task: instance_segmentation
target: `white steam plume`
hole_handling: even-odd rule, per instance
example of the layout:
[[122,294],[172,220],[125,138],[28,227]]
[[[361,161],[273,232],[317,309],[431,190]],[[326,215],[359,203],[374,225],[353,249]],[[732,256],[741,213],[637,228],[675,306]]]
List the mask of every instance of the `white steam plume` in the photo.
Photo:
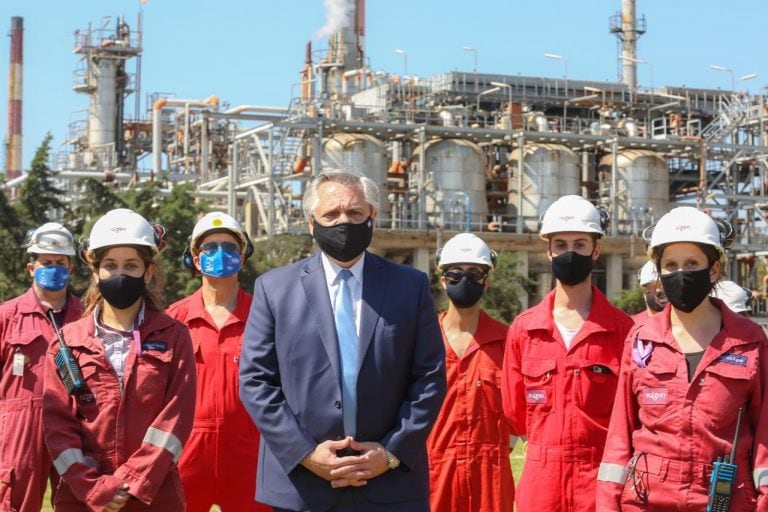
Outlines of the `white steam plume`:
[[353,17],[355,0],[324,0],[326,12],[326,20],[325,25],[318,30],[315,35],[318,39],[328,36],[341,30],[352,26],[354,22]]

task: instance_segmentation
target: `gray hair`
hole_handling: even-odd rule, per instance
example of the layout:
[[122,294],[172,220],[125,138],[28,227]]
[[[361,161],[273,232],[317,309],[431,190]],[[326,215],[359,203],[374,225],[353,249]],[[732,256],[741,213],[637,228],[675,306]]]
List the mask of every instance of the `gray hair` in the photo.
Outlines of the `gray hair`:
[[305,191],[302,204],[304,216],[309,221],[313,216],[319,200],[317,191],[320,185],[327,182],[338,183],[345,186],[352,187],[358,186],[362,188],[365,200],[376,212],[379,208],[379,187],[374,181],[360,173],[355,171],[339,169],[328,169],[322,171],[309,182]]

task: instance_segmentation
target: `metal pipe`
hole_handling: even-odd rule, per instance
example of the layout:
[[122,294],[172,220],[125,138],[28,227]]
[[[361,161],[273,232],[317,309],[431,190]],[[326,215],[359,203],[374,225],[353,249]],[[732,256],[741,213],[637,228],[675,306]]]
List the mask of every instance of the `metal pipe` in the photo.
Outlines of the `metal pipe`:
[[236,198],[235,191],[237,183],[237,177],[239,161],[239,142],[236,138],[232,143],[232,157],[229,169],[229,176],[227,196],[228,200],[228,214],[235,219],[236,213]]
[[618,168],[617,164],[618,152],[618,140],[615,138],[610,141],[612,158],[611,169],[611,214],[614,218],[614,221],[610,225],[610,232],[611,236],[617,236],[618,232],[618,211],[617,188],[617,176]]
[[223,112],[223,114],[237,114],[245,112],[261,112],[283,114],[289,114],[289,108],[268,106],[254,105],[241,105],[232,108]]
[[273,131],[269,131],[268,140],[268,145],[270,149],[268,156],[268,168],[269,175],[268,186],[269,202],[268,219],[267,234],[270,238],[274,236],[275,230],[275,185],[274,180],[273,157],[274,152],[272,150],[274,142],[273,137]]
[[517,138],[518,149],[519,153],[518,158],[518,176],[517,191],[518,213],[516,221],[516,233],[523,233],[524,228],[523,209],[523,175],[525,162],[524,159],[524,155],[525,139],[523,133],[520,133]]
[[209,122],[209,118],[204,111],[202,115],[201,134],[201,142],[200,140],[201,149],[200,176],[205,183],[209,178]]
[[425,168],[426,164],[426,131],[422,127],[418,132],[418,136],[420,149],[419,154],[419,166],[417,190],[418,190],[418,206],[419,210],[418,215],[418,225],[419,229],[424,229],[426,226],[426,196],[424,192],[424,188],[426,184],[426,179],[427,173]]
[[[22,108],[23,86],[23,17],[11,17],[11,38],[8,95],[8,128],[6,154],[6,175],[9,181],[22,175],[23,164],[22,159]],[[11,199],[17,195],[12,188]]]
[[163,151],[162,144],[162,108],[155,108],[152,113],[152,143],[153,165],[153,172],[155,176],[158,176],[162,169],[162,155]]

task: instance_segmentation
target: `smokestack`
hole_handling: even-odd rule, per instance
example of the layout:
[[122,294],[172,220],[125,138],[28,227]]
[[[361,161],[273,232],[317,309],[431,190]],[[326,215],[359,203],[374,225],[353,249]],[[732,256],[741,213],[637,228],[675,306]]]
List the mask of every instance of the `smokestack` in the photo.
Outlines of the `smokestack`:
[[[23,17],[11,17],[11,34],[8,100],[8,124],[6,146],[6,176],[9,181],[22,175],[22,89],[23,67]],[[11,198],[15,197],[17,189],[11,189]]]
[[636,27],[636,23],[635,0],[622,0],[622,31],[624,35],[622,49],[622,83],[626,84],[632,91],[636,90],[637,84],[637,41],[638,37]]
[[644,16],[638,19],[636,15],[636,0],[622,0],[622,9],[621,13],[611,17],[610,24],[610,31],[616,35],[621,44],[621,50],[619,61],[621,72],[621,82],[628,86],[634,97],[637,87],[637,65],[639,62],[637,56],[637,41],[646,31],[646,21]]

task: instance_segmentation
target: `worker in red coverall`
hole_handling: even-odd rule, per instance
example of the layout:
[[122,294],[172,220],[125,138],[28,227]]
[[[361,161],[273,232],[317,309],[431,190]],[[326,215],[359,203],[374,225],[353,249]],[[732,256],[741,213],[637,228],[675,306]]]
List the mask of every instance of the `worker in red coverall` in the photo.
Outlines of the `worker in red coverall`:
[[244,261],[254,250],[245,232],[236,220],[223,212],[212,212],[200,219],[194,227],[189,246],[183,257],[183,264],[194,273],[202,273],[202,286],[190,296],[170,306],[167,313],[189,327],[195,353],[198,380],[195,419],[192,432],[179,465],[189,512],[208,512],[215,503],[224,511],[272,511],[270,507],[255,502],[255,479],[250,477],[256,473],[260,435],[239,399],[239,359],[243,335],[252,299],[238,284],[238,275]]
[[704,511],[707,506],[713,462],[722,457],[729,458],[738,432],[734,462],[737,466],[734,484],[719,487],[731,491],[729,512],[768,511],[768,341],[759,325],[730,310],[721,300],[708,297],[721,272],[726,238],[712,219],[694,207],[678,207],[662,217],[653,230],[648,252],[659,270],[661,283],[670,303],[664,310],[633,330],[627,338],[619,384],[598,479],[597,503],[599,511]]
[[510,466],[511,436],[510,427],[503,414],[500,383],[507,326],[495,320],[480,308],[479,302],[489,283],[488,274],[495,265],[496,255],[481,238],[469,233],[462,233],[451,238],[439,252],[437,266],[443,273],[440,281],[449,298],[449,308],[439,317],[445,346],[448,388],[447,395],[427,443],[430,477],[430,503],[432,511],[449,512],[512,512],[514,505],[514,483]]
[[654,261],[648,261],[643,266],[638,273],[638,280],[643,293],[646,309],[632,316],[634,324],[643,323],[651,317],[662,311],[668,302],[659,281]]
[[507,336],[502,383],[503,405],[514,435],[527,437],[526,461],[516,492],[517,510],[521,512],[556,511],[582,512],[595,510],[595,482],[618,378],[620,361],[624,340],[633,323],[627,315],[611,305],[600,291],[591,284],[592,268],[600,253],[598,241],[603,235],[607,217],[581,196],[563,196],[548,208],[543,217],[540,235],[547,242],[546,253],[556,280],[555,289],[538,304],[522,313],[513,321]]
[[159,241],[152,226],[140,215],[128,209],[117,209],[107,213],[94,224],[84,256],[92,268],[92,281],[84,300],[85,317],[63,328],[63,338],[81,371],[85,386],[67,386],[57,372],[56,356],[60,353],[60,342],[52,343],[47,356],[43,412],[45,439],[55,467],[62,479],[53,504],[57,512],[84,511],[144,511],[181,512],[185,506],[177,464],[183,445],[190,433],[194,415],[196,377],[192,345],[187,328],[163,313],[163,305],[159,298],[158,266],[155,260]]
[[27,269],[33,281],[31,288],[22,295],[0,305],[0,415],[0,511],[38,512],[41,508],[48,480],[52,473],[51,460],[43,439],[42,416],[43,372],[45,357],[49,344],[55,337],[50,313],[59,328],[79,318],[82,313],[82,305],[79,299],[68,292],[67,285],[73,265],[72,258],[76,253],[73,235],[61,223],[45,223],[31,232],[25,244],[29,258]]

